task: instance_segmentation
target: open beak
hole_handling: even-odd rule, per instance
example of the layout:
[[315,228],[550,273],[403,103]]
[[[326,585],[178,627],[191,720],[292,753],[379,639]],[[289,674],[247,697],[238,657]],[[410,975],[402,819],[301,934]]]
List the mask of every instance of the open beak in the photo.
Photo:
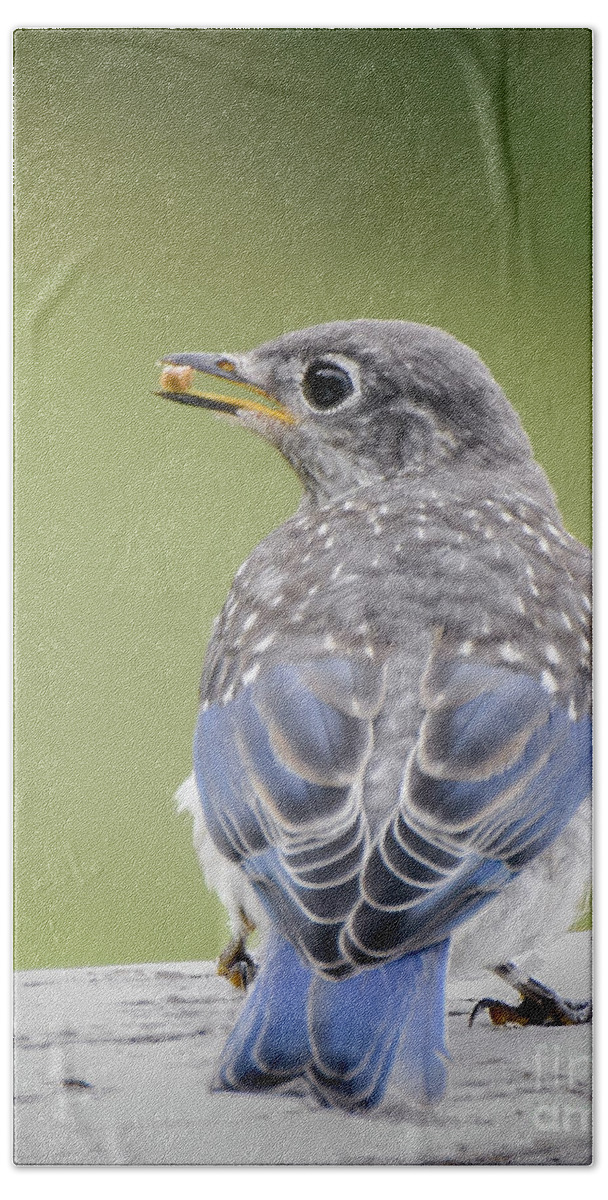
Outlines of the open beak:
[[[160,389],[155,394],[164,398],[237,416],[239,412],[251,412],[260,414],[286,424],[295,424],[295,418],[275,397],[249,382],[239,374],[238,365],[227,356],[204,353],[182,353],[165,357],[160,361],[163,368],[160,380]],[[221,394],[195,389],[192,384],[197,373],[228,381],[234,388],[243,389],[243,394]]]

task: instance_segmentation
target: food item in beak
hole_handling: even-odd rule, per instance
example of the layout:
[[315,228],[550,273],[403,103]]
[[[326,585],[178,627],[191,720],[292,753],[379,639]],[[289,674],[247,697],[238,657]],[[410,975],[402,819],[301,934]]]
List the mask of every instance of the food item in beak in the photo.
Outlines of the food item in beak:
[[160,380],[160,386],[164,391],[173,392],[187,392],[191,386],[196,372],[192,366],[181,366],[169,364],[163,369]]

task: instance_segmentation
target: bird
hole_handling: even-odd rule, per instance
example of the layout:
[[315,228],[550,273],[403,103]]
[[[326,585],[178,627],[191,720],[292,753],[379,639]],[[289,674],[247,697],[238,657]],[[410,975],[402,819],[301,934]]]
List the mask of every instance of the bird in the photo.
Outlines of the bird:
[[[245,992],[244,1003],[219,1059],[215,1086],[231,1091],[304,1088],[319,1104],[359,1114],[375,1108],[395,1084],[408,1104],[437,1104],[447,1085],[446,979],[449,963],[491,962],[526,995],[512,956],[568,927],[590,867],[591,722],[590,707],[590,553],[565,528],[551,487],[514,408],[477,353],[440,328],[399,320],[359,319],[326,323],[284,334],[246,353],[179,352],[163,356],[159,396],[211,410],[268,441],[293,468],[303,487],[297,511],[262,541],[239,568],[206,650],[194,737],[193,772],[178,793],[178,804],[193,814],[195,846],[208,883],[228,907],[234,936],[217,969]],[[253,927],[263,934],[257,965],[245,945]]]

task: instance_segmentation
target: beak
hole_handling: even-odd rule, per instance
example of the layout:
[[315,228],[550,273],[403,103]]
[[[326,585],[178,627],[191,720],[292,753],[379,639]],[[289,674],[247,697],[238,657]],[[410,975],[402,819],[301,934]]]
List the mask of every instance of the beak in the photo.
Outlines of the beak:
[[[181,353],[164,357],[159,365],[163,366],[160,382],[160,389],[155,394],[164,398],[237,416],[239,412],[254,412],[286,424],[295,424],[295,418],[275,397],[250,382],[240,374],[237,364],[229,356],[206,353]],[[191,387],[196,372],[226,381],[237,388],[243,388],[243,394],[221,394],[199,390]]]

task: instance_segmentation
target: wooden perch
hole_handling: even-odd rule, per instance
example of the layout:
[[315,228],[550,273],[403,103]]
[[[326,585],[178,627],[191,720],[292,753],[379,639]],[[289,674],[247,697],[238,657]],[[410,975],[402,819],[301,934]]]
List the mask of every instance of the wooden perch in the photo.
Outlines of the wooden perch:
[[483,1018],[469,1030],[467,1017],[480,993],[452,992],[449,1000],[448,1037],[452,1060],[448,1096],[435,1110],[408,1110],[393,1092],[376,1115],[356,1118],[317,1107],[309,1098],[293,1094],[236,1095],[211,1091],[215,1062],[243,998],[216,974],[212,963],[182,963],[20,972],[16,977],[16,1074],[15,1159],[22,1164],[233,1164],[586,1163],[590,1160],[591,1117],[590,1094],[591,1026],[583,1025],[560,1028],[493,1028]]

